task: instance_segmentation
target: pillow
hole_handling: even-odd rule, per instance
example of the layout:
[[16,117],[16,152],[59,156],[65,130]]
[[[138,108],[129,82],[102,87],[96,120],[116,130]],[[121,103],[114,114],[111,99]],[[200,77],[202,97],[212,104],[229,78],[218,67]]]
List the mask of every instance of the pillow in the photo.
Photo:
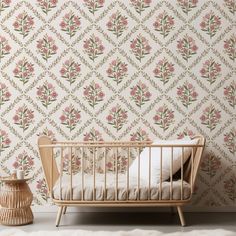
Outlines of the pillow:
[[[152,186],[156,186],[160,181],[160,174],[161,170],[160,165],[161,147],[152,147],[151,150],[151,169],[150,167],[151,172],[150,176]],[[171,152],[172,152],[170,147],[162,147],[162,181],[168,180],[170,176],[171,166]],[[140,179],[145,179],[148,183],[149,179],[149,148],[147,147],[143,149],[140,155]],[[184,139],[174,140],[167,141],[169,140],[157,140],[152,143],[157,145],[162,144],[170,145],[174,144],[179,145],[183,145],[187,144],[191,145],[195,145],[198,143],[198,139],[191,140],[189,137]],[[181,167],[182,147],[173,147],[173,176]],[[130,166],[129,169],[129,177],[138,179],[138,156]],[[183,165],[187,160],[191,153],[192,147],[185,147],[183,154]]]

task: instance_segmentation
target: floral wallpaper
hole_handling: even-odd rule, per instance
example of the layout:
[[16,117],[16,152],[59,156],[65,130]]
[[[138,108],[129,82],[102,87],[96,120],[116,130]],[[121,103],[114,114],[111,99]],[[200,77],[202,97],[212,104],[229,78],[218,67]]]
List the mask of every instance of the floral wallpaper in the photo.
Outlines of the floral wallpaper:
[[235,126],[236,88],[235,76],[236,70],[236,41],[235,24],[236,4],[235,0],[162,0],[30,0],[0,0],[0,169],[0,175],[8,175],[12,169],[23,167],[27,176],[33,176],[30,185],[33,192],[35,205],[47,204],[47,191],[43,176],[36,143],[39,135],[44,134],[49,135],[52,139],[65,140],[144,140],[182,138],[187,135],[203,134],[208,139],[197,183],[193,204],[200,206],[236,206],[236,130]]

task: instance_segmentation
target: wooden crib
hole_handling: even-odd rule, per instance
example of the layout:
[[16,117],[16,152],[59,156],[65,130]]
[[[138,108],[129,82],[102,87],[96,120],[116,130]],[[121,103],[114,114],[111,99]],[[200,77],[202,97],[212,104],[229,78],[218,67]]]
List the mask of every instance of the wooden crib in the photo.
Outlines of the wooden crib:
[[[59,142],[50,140],[50,138],[46,136],[39,137],[38,142],[39,151],[48,191],[54,203],[59,207],[55,226],[59,226],[62,213],[66,212],[67,207],[74,206],[89,206],[96,207],[100,206],[113,207],[155,207],[160,206],[177,207],[181,225],[185,227],[185,222],[181,206],[190,203],[203,150],[205,143],[205,137],[198,135],[193,138],[196,144],[166,143],[157,144],[150,142]],[[168,178],[163,176],[167,174],[163,169],[165,163],[169,164]],[[154,173],[154,164],[158,169],[158,180],[152,177]],[[175,166],[176,160],[180,163],[178,171]],[[137,173],[134,173],[134,163],[136,163]],[[156,159],[153,151],[158,152]],[[186,159],[186,150],[190,152]],[[177,154],[181,154],[178,159],[175,159]],[[146,153],[146,158],[142,153]],[[164,155],[169,155],[169,159]]]

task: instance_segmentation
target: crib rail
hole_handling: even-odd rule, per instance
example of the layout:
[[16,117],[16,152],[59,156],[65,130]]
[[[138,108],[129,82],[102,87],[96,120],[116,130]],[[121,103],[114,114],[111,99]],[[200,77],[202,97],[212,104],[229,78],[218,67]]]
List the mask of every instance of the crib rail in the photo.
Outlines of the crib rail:
[[[46,182],[51,197],[56,201],[70,203],[92,204],[133,203],[145,204],[148,202],[175,202],[174,192],[179,191],[180,195],[178,201],[185,201],[190,199],[193,193],[196,176],[205,142],[203,136],[195,136],[200,139],[197,145],[159,144],[152,144],[152,142],[53,142],[48,137],[44,136],[39,138],[38,145]],[[152,161],[154,157],[152,151],[158,147],[159,155],[159,161],[160,171],[159,180],[157,185],[153,185],[152,180]],[[163,163],[165,162],[163,152],[170,149],[169,178],[163,182]],[[143,185],[144,180],[141,176],[143,172],[143,160],[141,160],[141,154],[145,147],[149,150],[147,159],[148,167],[148,176]],[[180,166],[180,170],[174,174],[174,152],[176,148],[181,149]],[[130,171],[129,166],[133,163],[134,152],[138,161],[136,180],[130,179]],[[191,150],[189,160],[184,164],[184,153],[187,148]],[[190,188],[190,194],[186,200],[185,193],[186,182]],[[77,184],[79,186],[80,192],[76,199],[75,194]],[[114,165],[112,170],[108,169],[111,157]],[[162,190],[168,188],[168,199],[163,195],[167,195]],[[122,157],[123,154],[125,164],[121,167]],[[57,197],[55,196],[56,186],[59,193]],[[176,179],[178,177],[178,188],[176,191]],[[129,196],[131,192],[134,192],[135,198]],[[114,180],[111,187],[111,175]],[[153,193],[157,193],[157,197],[152,197]],[[121,199],[120,194],[121,189],[123,194]],[[86,196],[89,190],[90,197]],[[122,177],[122,185],[119,183]],[[89,179],[89,185],[86,179]],[[146,196],[145,200],[142,195]],[[99,177],[99,185],[97,182]]]

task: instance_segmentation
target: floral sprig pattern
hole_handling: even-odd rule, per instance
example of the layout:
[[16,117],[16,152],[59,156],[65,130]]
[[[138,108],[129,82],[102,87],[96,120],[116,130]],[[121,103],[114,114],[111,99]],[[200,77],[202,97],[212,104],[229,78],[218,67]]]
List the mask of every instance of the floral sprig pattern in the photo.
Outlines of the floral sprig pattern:
[[214,130],[219,123],[221,118],[221,111],[216,109],[214,106],[214,105],[211,104],[211,105],[207,107],[204,109],[202,114],[200,118],[201,122],[201,124],[206,125],[206,127],[210,129],[210,131]]
[[220,28],[221,24],[221,19],[218,15],[217,17],[213,11],[211,11],[205,15],[202,20],[200,24],[201,30],[205,32],[212,38]]
[[16,18],[16,19],[13,24],[14,30],[17,31],[25,38],[33,28],[34,26],[34,18],[31,16],[25,11],[23,11],[23,12],[19,14]]
[[87,7],[90,13],[91,12],[92,14],[96,14],[95,13],[98,9],[103,7],[105,0],[84,0],[84,3]]
[[65,14],[63,17],[61,22],[60,23],[61,30],[65,32],[70,36],[70,38],[74,36],[79,29],[81,24],[80,19],[79,17],[75,15],[71,10],[70,12]]
[[145,56],[149,54],[151,50],[151,46],[150,46],[148,41],[145,37],[140,34],[136,37],[136,38],[131,41],[130,47],[132,52],[135,56],[137,60],[141,61]]
[[62,115],[60,117],[61,124],[65,125],[70,131],[74,130],[76,126],[79,122],[81,118],[81,113],[77,108],[76,110],[72,104],[68,106],[62,111]]
[[211,153],[210,154],[206,156],[203,160],[201,164],[201,170],[205,172],[207,173],[205,174],[208,174],[211,178],[215,176],[217,172],[221,167],[222,166],[221,159],[220,157],[216,156]]
[[235,188],[236,184],[236,177],[235,175],[231,175],[229,178],[224,181],[224,185],[225,193],[228,195],[229,199],[233,201],[234,203],[236,199],[236,192]]
[[0,13],[10,6],[11,2],[11,0],[0,0]]
[[224,141],[225,145],[232,154],[235,154],[236,152],[236,128],[232,128],[229,132],[224,134]]
[[61,69],[60,70],[61,77],[66,79],[70,84],[70,85],[72,84],[79,78],[81,70],[81,65],[72,58],[70,58],[64,62]]
[[154,123],[161,127],[164,130],[162,131],[166,131],[174,121],[174,111],[168,108],[168,107],[165,103],[164,105],[158,108],[154,117],[153,116]]
[[109,115],[106,118],[108,122],[108,124],[112,125],[117,131],[119,131],[127,121],[128,115],[127,116],[127,111],[124,109],[118,104],[116,106],[112,107],[113,108],[109,111]]
[[228,53],[229,58],[234,61],[236,58],[236,34],[234,34],[230,36],[230,38],[225,40],[224,43],[224,50],[226,53],[227,55]]
[[197,6],[198,0],[177,0],[178,2],[178,3],[182,9],[184,13],[188,14],[191,10]]
[[55,43],[55,40],[50,36],[46,35],[44,35],[43,39],[39,39],[37,42],[37,45],[38,51],[42,56],[42,57],[45,61],[49,61],[47,60],[53,56],[51,55],[55,55],[58,49],[58,48]]
[[48,107],[52,102],[56,101],[58,95],[56,91],[54,86],[46,81],[42,86],[37,87],[37,96],[38,98],[41,102],[44,107],[48,108]]
[[130,137],[131,135],[130,141],[150,141],[148,133],[143,129],[142,128],[138,128],[136,132],[130,134]]
[[13,117],[14,124],[18,125],[19,127],[23,129],[23,131],[27,130],[29,128],[30,124],[32,124],[34,120],[34,111],[29,109],[25,104],[24,105],[20,107],[15,111],[15,115]]
[[38,133],[37,136],[48,136],[51,140],[56,141],[55,133],[51,130],[50,131],[47,127],[45,128],[44,128],[42,132]]
[[146,84],[139,81],[135,86],[131,87],[131,93],[130,91],[131,98],[140,109],[142,105],[143,105],[148,101],[150,101],[151,94],[149,90],[149,89]]
[[20,81],[24,84],[26,84],[34,75],[34,64],[28,61],[27,58],[24,57],[16,63],[15,69],[13,71],[14,77],[20,79]]
[[228,8],[231,13],[234,14],[236,11],[236,2],[233,0],[224,0],[225,4]]
[[57,6],[58,0],[37,0],[38,5],[41,7],[42,11],[46,14],[48,14],[49,10],[50,11]]
[[160,79],[161,83],[162,81],[164,85],[165,84],[173,77],[174,73],[174,65],[165,58],[164,58],[159,61],[158,62],[153,72],[155,77],[159,79]]
[[122,60],[118,58],[116,59],[111,61],[108,68],[106,72],[107,72],[108,77],[112,78],[117,84],[117,85],[123,81],[123,80],[127,75],[128,67],[127,69],[127,64],[121,61]]
[[224,90],[224,95],[230,106],[232,106],[234,109],[236,105],[236,82],[232,81],[230,85],[225,87]]
[[183,139],[185,137],[191,137],[192,138],[195,134],[193,131],[187,128],[186,127],[183,131],[177,134],[177,138],[179,139]]
[[99,38],[93,34],[93,35],[90,36],[90,38],[86,39],[83,46],[84,50],[92,61],[96,61],[95,60],[98,56],[103,54],[105,48],[104,47],[101,40]]
[[70,174],[74,175],[80,172],[81,168],[81,158],[77,155],[75,153],[69,154],[68,153],[63,156],[63,172],[67,173],[65,174]]
[[11,141],[8,136],[8,133],[4,130],[0,129],[0,153],[2,152],[7,148],[9,148]]
[[18,155],[13,163],[12,167],[13,166],[16,169],[20,169],[24,170],[25,175],[28,176],[31,171],[33,170],[34,166],[34,158],[26,153],[24,150],[23,152]]
[[38,181],[37,179],[36,186],[36,193],[40,195],[43,199],[43,200],[47,201],[47,200],[49,197],[46,183],[45,179],[39,179]]
[[141,14],[146,8],[150,7],[151,1],[152,0],[130,0],[131,3],[135,9],[137,13]]
[[0,35],[0,62],[3,57],[4,59],[4,56],[10,53],[11,48],[6,38],[5,37]]
[[84,87],[84,93],[83,93],[85,98],[88,102],[91,107],[94,108],[99,102],[103,101],[105,95],[103,91],[102,92],[102,88],[99,84],[92,81],[88,86]]
[[0,109],[2,105],[6,102],[10,100],[11,94],[9,91],[8,87],[4,84],[2,83],[0,83]]
[[127,26],[128,24],[127,17],[123,16],[118,10],[117,12],[112,14],[109,18],[109,21],[107,23],[107,27],[109,31],[113,32],[113,33],[117,38],[121,36],[124,31],[128,28]]
[[191,36],[185,35],[183,38],[178,40],[177,44],[177,48],[179,52],[182,56],[184,60],[188,61],[193,55],[197,53],[198,48],[196,44],[194,39]]
[[178,87],[177,89],[177,93],[178,97],[182,103],[187,109],[189,105],[190,105],[195,101],[197,100],[198,93],[196,91],[195,87],[190,83],[186,81],[183,85]]
[[200,73],[202,78],[206,78],[209,83],[210,81],[210,84],[213,84],[221,74],[221,64],[217,63],[213,58],[211,58],[207,60],[203,63],[202,69],[201,67]]
[[171,31],[174,27],[174,17],[168,15],[166,11],[165,11],[161,13],[157,16],[157,17],[154,23],[153,24],[155,30],[159,32],[165,38]]
[[103,141],[102,135],[99,131],[94,128],[91,128],[89,132],[85,133],[84,136],[83,140],[86,141]]

